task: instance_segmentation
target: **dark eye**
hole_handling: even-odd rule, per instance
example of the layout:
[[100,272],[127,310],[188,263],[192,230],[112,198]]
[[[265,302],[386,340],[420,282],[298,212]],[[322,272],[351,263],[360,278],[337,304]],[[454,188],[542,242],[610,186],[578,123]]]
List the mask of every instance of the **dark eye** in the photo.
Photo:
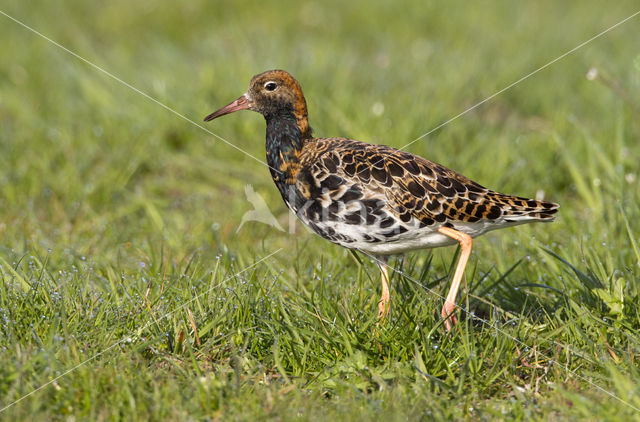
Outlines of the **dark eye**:
[[271,81],[269,82],[267,82],[264,86],[267,91],[273,91],[277,88],[277,84],[275,82]]

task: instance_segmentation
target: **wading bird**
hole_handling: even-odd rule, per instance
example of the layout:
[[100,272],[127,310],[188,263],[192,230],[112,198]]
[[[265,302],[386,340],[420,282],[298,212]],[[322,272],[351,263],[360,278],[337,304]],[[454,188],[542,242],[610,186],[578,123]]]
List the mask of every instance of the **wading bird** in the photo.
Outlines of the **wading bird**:
[[205,122],[239,110],[247,109],[261,113],[266,121],[266,156],[271,175],[287,206],[313,231],[327,240],[350,249],[358,250],[375,257],[381,270],[382,292],[378,307],[378,318],[384,320],[390,309],[388,256],[413,250],[444,246],[459,243],[461,252],[441,313],[448,331],[458,322],[455,313],[457,292],[472,248],[472,238],[491,230],[536,221],[552,221],[558,208],[557,204],[503,194],[490,190],[443,166],[407,152],[382,145],[375,145],[344,138],[315,138],[309,125],[306,102],[299,83],[285,70],[272,70],[253,76],[247,92],[234,101],[206,117]]

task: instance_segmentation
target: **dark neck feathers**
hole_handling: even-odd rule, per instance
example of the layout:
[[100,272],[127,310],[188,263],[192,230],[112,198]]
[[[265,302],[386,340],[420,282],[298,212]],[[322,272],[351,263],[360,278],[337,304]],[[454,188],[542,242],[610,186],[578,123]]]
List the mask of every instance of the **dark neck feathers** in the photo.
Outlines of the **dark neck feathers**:
[[266,134],[266,143],[267,163],[270,167],[271,174],[279,189],[281,188],[281,184],[286,184],[291,185],[295,183],[295,177],[299,169],[299,160],[301,151],[305,143],[311,139],[311,130],[307,123],[304,127],[304,132],[298,123],[298,119],[292,114],[282,114],[273,116],[265,117],[267,123]]

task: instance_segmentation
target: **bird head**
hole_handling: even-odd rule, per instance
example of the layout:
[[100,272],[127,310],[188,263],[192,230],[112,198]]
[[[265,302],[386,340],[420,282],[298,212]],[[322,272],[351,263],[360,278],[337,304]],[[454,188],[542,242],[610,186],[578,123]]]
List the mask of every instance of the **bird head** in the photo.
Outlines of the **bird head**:
[[299,82],[284,70],[270,70],[257,75],[252,78],[248,91],[236,100],[207,116],[204,120],[209,121],[221,116],[240,110],[247,109],[261,113],[267,119],[280,116],[294,116],[298,121],[307,119],[306,103]]

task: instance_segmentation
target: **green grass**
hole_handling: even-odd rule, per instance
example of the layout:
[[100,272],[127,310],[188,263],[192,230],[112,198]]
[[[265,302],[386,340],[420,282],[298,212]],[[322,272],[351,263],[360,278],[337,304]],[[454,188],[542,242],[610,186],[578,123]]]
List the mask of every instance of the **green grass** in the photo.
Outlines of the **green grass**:
[[[487,186],[508,193],[530,196],[543,189],[545,198],[562,204],[554,224],[523,226],[490,234],[476,240],[459,303],[465,309],[457,333],[445,335],[438,313],[456,257],[454,247],[412,253],[392,261],[392,315],[387,325],[375,327],[379,282],[376,264],[312,235],[297,222],[293,234],[250,222],[237,232],[243,213],[253,208],[244,197],[247,183],[263,197],[285,228],[290,218],[264,166],[17,24],[0,15],[0,381],[0,404],[2,420],[253,420],[258,419],[347,420],[468,419],[493,420],[640,420],[640,173],[640,48],[637,42],[639,16],[410,146],[409,150],[457,170]],[[400,147],[636,11],[635,2],[507,2],[427,4],[420,2],[224,2],[117,2],[14,2],[1,9],[196,122],[244,92],[251,75],[272,68],[286,68],[301,81],[307,97],[311,122],[318,136],[343,136]],[[264,158],[264,123],[260,115],[244,112],[218,120],[205,127],[256,157]],[[594,81],[584,77],[592,66],[600,72]],[[371,111],[377,101],[385,106],[380,117]]]

